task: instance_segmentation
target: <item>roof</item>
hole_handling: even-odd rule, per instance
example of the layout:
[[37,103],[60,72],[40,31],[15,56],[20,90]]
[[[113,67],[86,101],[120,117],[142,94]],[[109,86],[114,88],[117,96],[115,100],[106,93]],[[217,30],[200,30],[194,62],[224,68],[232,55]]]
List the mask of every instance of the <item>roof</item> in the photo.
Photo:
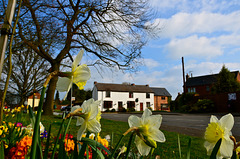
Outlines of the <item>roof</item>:
[[[194,86],[207,85],[211,85],[215,83],[216,81],[217,83],[217,80],[218,74],[211,74],[213,75],[209,75],[194,77],[189,77],[186,81],[186,86],[189,87]],[[230,73],[234,73],[235,78],[236,78],[238,73],[239,73],[239,71],[235,71]]]
[[123,84],[117,84],[101,83],[96,83],[95,85],[98,91],[106,91],[123,92],[134,92],[149,93],[153,93],[153,89],[152,91],[148,85],[137,85],[131,84],[133,85]]
[[157,96],[166,96],[170,97],[171,95],[165,88],[151,87],[150,88],[154,91],[154,95]]

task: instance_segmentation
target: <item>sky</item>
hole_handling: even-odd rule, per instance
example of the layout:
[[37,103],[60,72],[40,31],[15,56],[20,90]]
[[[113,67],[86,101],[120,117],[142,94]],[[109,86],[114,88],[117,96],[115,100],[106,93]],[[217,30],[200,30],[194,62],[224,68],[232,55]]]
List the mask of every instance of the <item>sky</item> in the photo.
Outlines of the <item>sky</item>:
[[230,71],[240,71],[240,1],[238,0],[150,0],[150,4],[156,11],[156,19],[152,22],[157,24],[160,30],[158,33],[158,38],[153,39],[142,49],[142,57],[145,65],[140,66],[136,73],[123,73],[117,70],[110,70],[106,69],[99,74],[96,69],[91,68],[91,78],[86,84],[85,89],[92,89],[94,81],[101,83],[116,83],[120,84],[124,82],[134,83],[137,85],[144,85],[149,84],[150,87],[161,87],[166,88],[171,95],[173,100],[175,99],[178,93],[182,93],[183,78],[182,71],[182,57],[184,57],[185,71],[186,75],[188,73],[194,77],[203,75],[220,73],[219,72],[224,64]]

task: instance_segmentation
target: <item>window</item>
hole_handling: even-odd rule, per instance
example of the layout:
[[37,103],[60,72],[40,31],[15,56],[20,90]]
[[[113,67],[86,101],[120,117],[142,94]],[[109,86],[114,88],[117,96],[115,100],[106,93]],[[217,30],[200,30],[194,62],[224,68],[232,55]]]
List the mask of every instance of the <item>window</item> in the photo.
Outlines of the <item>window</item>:
[[106,97],[110,97],[110,91],[106,91]]
[[206,86],[206,91],[210,91],[210,87],[208,86]]
[[104,101],[104,108],[112,108],[112,101]]
[[146,98],[150,98],[150,93],[146,93]]
[[133,101],[127,101],[127,108],[135,108],[135,102]]
[[164,100],[165,100],[165,96],[162,96],[161,99]]
[[191,87],[189,88],[188,89],[188,93],[195,93],[196,92],[196,88],[195,87]]
[[133,98],[133,92],[129,92],[129,98]]
[[149,107],[150,107],[150,102],[146,102],[146,106]]

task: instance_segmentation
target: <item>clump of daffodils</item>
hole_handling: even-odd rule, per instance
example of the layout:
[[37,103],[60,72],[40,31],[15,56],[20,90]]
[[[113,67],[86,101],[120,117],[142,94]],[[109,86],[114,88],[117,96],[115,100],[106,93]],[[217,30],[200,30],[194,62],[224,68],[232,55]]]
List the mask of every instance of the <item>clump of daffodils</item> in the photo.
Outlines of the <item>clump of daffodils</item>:
[[131,115],[128,120],[128,121],[130,128],[132,128],[135,130],[136,134],[135,143],[140,154],[144,156],[147,156],[152,148],[156,148],[157,147],[157,143],[155,142],[165,142],[165,140],[166,140],[164,135],[159,129],[161,125],[162,120],[162,116],[160,115],[152,115],[152,114],[151,110],[147,109],[145,109],[143,114],[141,118],[137,117],[139,116]]
[[232,115],[230,114],[226,114],[228,115],[223,116],[219,121],[216,116],[212,115],[210,119],[210,124],[209,122],[207,129],[206,127],[205,135],[204,137],[206,141],[205,141],[204,145],[207,151],[207,153],[209,156],[212,152],[214,147],[219,139],[222,139],[222,141],[216,157],[219,158],[231,158],[232,154],[233,154],[234,144],[235,144],[233,140],[229,137],[232,135],[231,130],[234,124],[234,119]]

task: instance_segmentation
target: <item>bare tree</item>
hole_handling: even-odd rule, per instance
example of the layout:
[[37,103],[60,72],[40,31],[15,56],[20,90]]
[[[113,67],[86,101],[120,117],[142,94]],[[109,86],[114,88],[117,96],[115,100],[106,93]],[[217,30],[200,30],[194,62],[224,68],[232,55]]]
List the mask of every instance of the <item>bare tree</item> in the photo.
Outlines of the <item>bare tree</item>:
[[[151,24],[147,22],[152,20],[153,17],[147,3],[148,0],[63,0],[23,0],[23,6],[21,14],[21,18],[18,24],[18,34],[21,38],[23,42],[31,48],[43,58],[47,60],[51,65],[51,71],[59,71],[60,65],[64,58],[69,57],[82,48],[87,52],[87,54],[93,61],[92,65],[100,64],[112,67],[117,66],[121,69],[126,70],[132,70],[135,59],[140,57],[141,53],[141,48],[147,43],[147,35],[152,32],[153,28]],[[44,114],[52,115],[53,109],[54,93],[56,88],[57,76],[51,79],[48,88],[46,101],[44,107]]]
[[[33,91],[37,91],[41,90],[43,84],[45,79],[48,74],[47,70],[49,66],[46,61],[37,54],[34,52],[29,48],[27,49],[22,46],[19,48],[15,48],[14,52],[12,56],[12,73],[10,78],[8,90],[9,94],[14,94],[19,96],[20,100],[18,104],[21,105],[23,104],[29,94],[30,95]],[[9,68],[8,67],[8,63],[5,63],[3,69],[3,73],[4,77],[6,77]],[[0,82],[5,82],[5,78],[3,78],[4,79]]]

